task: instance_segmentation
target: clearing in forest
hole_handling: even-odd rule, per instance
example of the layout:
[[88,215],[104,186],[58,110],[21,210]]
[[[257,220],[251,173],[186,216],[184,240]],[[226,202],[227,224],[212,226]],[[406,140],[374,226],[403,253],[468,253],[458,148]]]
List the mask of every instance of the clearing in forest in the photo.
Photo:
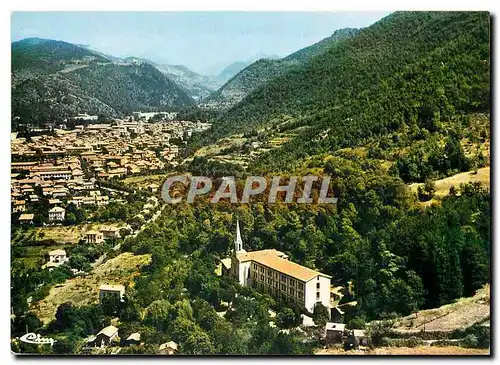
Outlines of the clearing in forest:
[[128,252],[125,252],[116,257],[109,260],[93,269],[89,274],[84,277],[79,277],[68,279],[65,283],[54,286],[50,291],[48,296],[40,301],[32,305],[32,309],[43,323],[47,324],[55,318],[55,314],[59,305],[66,302],[70,302],[77,306],[87,305],[98,301],[100,284],[121,284],[127,287],[132,281],[134,277],[140,275],[140,267],[149,264],[151,260],[150,254],[140,255],[134,255]]

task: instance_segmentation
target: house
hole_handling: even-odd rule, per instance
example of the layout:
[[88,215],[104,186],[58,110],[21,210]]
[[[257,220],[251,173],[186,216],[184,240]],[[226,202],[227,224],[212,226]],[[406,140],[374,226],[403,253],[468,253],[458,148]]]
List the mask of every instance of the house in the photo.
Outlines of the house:
[[148,187],[152,193],[156,193],[158,191],[159,187],[159,185],[157,184],[151,183],[153,184],[148,185]]
[[49,210],[49,221],[64,221],[65,217],[65,209],[61,207],[57,207],[57,206]]
[[104,240],[103,233],[91,230],[92,231],[87,231],[85,234],[85,242],[91,244],[98,244],[104,242]]
[[125,346],[139,345],[140,344],[140,340],[141,338],[140,333],[136,332],[137,333],[132,333],[125,341]]
[[23,224],[33,224],[34,214],[21,214],[19,218],[19,222]]
[[65,250],[59,249],[58,250],[54,250],[49,252],[49,262],[57,263],[61,263],[61,264],[68,261],[69,260],[67,257]]
[[98,231],[103,235],[104,239],[111,238],[118,238],[120,237],[119,232],[119,228],[113,227],[103,227]]
[[66,254],[65,250],[59,249],[57,250],[49,251],[48,256],[49,254],[49,261],[42,266],[42,269],[48,268],[50,270],[63,264],[69,260]]
[[173,355],[178,349],[178,345],[177,343],[173,341],[169,341],[160,345],[159,349],[159,353],[165,355]]
[[345,329],[345,324],[328,322],[327,324],[326,322],[325,333],[325,340],[329,343],[342,343]]
[[122,285],[110,285],[104,284],[100,286],[99,291],[99,298],[102,303],[103,298],[107,296],[113,296],[117,297],[121,302],[123,299],[123,297],[125,293],[125,287]]
[[231,257],[231,268],[228,275],[234,278],[243,286],[250,286],[261,292],[266,293],[278,300],[305,308],[312,313],[317,302],[328,308],[330,308],[330,286],[331,276],[319,272],[292,262],[288,260],[288,256],[281,252],[274,249],[269,249],[251,252],[244,251],[239,226],[239,222],[237,222],[235,245]]
[[13,213],[20,212],[24,212],[26,209],[25,201],[23,200],[15,200],[13,205],[13,209],[12,211]]
[[119,339],[118,334],[118,328],[112,325],[111,325],[104,328],[95,336],[90,337],[87,341],[87,345],[93,347],[103,347],[110,346]]
[[367,346],[368,344],[368,337],[365,330],[358,329],[354,329],[352,332],[352,334],[358,344],[362,346]]

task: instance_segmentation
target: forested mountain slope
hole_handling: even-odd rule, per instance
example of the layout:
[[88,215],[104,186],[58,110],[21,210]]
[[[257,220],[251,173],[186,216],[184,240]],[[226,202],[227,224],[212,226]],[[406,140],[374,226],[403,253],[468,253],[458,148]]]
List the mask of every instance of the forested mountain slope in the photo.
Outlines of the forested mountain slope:
[[333,35],[322,40],[312,45],[302,49],[282,59],[271,59],[263,58],[258,60],[242,70],[229,80],[218,90],[207,99],[205,104],[211,107],[224,108],[229,107],[237,103],[254,90],[263,84],[275,77],[284,74],[292,68],[305,62],[311,58],[324,52],[336,42],[348,38],[355,34],[359,30],[350,28],[335,31]]
[[283,114],[292,118],[287,127],[292,129],[301,126],[309,126],[289,143],[263,157],[261,162],[265,168],[273,169],[277,158],[291,164],[310,154],[355,145],[370,137],[408,128],[426,126],[431,130],[433,125],[465,113],[488,110],[490,105],[489,100],[490,77],[489,14],[484,12],[399,12],[390,15],[354,36],[336,44],[326,52],[274,79],[261,86],[219,118],[210,132],[205,135],[205,142],[234,133],[247,132],[281,123]]
[[39,124],[61,120],[79,113],[100,114],[108,116],[124,114],[137,110],[156,110],[177,109],[194,104],[194,100],[189,97],[184,90],[150,64],[127,64],[119,62],[112,62],[103,56],[73,44],[59,41],[35,39],[26,39],[12,44],[12,116],[21,118],[21,121]]

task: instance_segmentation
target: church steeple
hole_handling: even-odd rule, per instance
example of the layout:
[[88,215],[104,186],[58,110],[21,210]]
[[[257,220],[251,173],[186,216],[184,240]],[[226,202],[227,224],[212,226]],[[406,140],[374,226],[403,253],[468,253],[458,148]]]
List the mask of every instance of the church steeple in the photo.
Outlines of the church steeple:
[[234,243],[235,247],[234,249],[235,253],[244,252],[243,248],[243,244],[241,236],[239,224],[239,220],[237,220],[236,234],[236,238]]

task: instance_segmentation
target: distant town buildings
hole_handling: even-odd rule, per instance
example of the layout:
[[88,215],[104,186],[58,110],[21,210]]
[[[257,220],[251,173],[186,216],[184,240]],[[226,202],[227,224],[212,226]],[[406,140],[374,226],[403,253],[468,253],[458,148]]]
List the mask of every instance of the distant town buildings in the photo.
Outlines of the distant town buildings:
[[[14,221],[24,225],[51,223],[55,224],[65,221],[68,205],[73,204],[79,209],[91,206],[104,207],[115,199],[118,200],[127,193],[108,191],[99,183],[112,179],[121,179],[134,175],[153,174],[163,170],[169,165],[177,165],[186,131],[198,132],[211,128],[209,123],[169,120],[176,116],[168,113],[162,113],[164,119],[157,122],[147,122],[150,118],[159,113],[147,113],[137,112],[135,116],[115,120],[110,123],[83,123],[97,120],[96,116],[81,113],[72,119],[83,122],[72,129],[42,129],[32,132],[48,134],[34,135],[28,138],[19,137],[18,133],[11,133],[11,213],[20,215]],[[48,211],[38,215],[38,204],[45,199],[49,200]],[[119,236],[117,230],[101,231],[104,239]],[[153,192],[158,191],[159,185],[152,184],[147,188]],[[89,242],[97,243],[102,240],[98,236],[89,238]]]
[[159,350],[159,354],[166,355],[172,355],[176,353],[178,349],[178,345],[177,343],[173,341],[169,341],[160,345]]
[[42,266],[42,268],[47,268],[51,269],[52,268],[57,267],[69,261],[69,259],[67,256],[66,251],[61,249],[56,249],[58,250],[53,250],[48,252],[49,260],[47,263]]

